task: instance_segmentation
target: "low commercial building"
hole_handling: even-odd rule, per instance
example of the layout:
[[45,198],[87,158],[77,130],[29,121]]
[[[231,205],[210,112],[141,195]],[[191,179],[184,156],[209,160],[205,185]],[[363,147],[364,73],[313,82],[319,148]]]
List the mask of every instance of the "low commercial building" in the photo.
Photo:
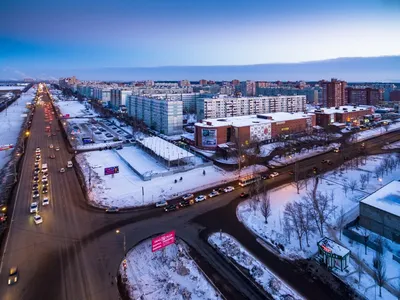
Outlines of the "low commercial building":
[[363,199],[360,203],[360,225],[378,234],[394,241],[400,244],[400,180],[395,180]]
[[254,115],[233,117],[212,119],[204,119],[200,122],[195,124],[195,146],[202,149],[216,149],[218,145],[230,142],[246,145],[253,142],[268,141],[272,141],[283,135],[311,130],[312,127],[315,126],[315,114],[309,113],[291,113],[282,112],[278,113],[262,114]]
[[355,123],[359,124],[359,123],[364,117],[366,115],[372,114],[373,110],[369,107],[353,106],[342,106],[338,107],[326,108],[318,109],[314,109],[309,112],[315,113],[316,117],[316,124],[322,127],[326,127],[334,123]]
[[348,267],[350,258],[350,250],[342,246],[330,239],[325,237],[317,243],[318,249],[318,255],[322,263],[330,269],[338,269],[341,271],[345,270]]

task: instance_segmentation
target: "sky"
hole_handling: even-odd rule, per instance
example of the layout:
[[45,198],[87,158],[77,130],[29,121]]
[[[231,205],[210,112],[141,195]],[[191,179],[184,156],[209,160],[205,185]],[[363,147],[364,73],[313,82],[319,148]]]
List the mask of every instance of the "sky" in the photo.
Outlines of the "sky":
[[111,0],[68,0],[64,1],[44,0],[2,0],[0,6],[0,74],[18,77],[51,76],[61,70],[106,67],[208,66],[217,65],[238,65],[300,62],[343,57],[364,57],[400,54],[400,41],[398,37],[400,26],[400,0],[340,0],[332,1],[296,0],[277,1],[263,0],[230,1],[224,0],[185,0]]

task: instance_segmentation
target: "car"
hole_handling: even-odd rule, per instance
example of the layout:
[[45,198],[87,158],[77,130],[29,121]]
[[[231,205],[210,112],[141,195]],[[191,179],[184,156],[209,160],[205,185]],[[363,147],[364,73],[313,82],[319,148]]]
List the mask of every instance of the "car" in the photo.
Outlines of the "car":
[[33,182],[37,183],[39,181],[39,177],[38,176],[34,176],[33,178]]
[[49,205],[49,198],[48,197],[44,197],[42,201],[42,205],[44,206]]
[[339,153],[340,151],[340,149],[338,148],[336,148],[332,151],[335,153]]
[[51,159],[55,159],[55,155],[53,154],[52,154],[48,157]]
[[32,187],[33,191],[36,190],[38,190],[38,183],[34,183]]
[[36,202],[32,202],[30,206],[30,213],[37,213],[38,211],[38,203]]
[[38,190],[34,190],[32,196],[33,200],[34,199],[39,197],[39,193]]
[[40,157],[36,157],[35,160],[37,162],[41,161],[40,160]]
[[326,162],[328,165],[332,165],[334,163],[330,160],[326,160]]
[[53,144],[50,144],[49,147],[50,149],[54,148]]
[[224,188],[224,192],[226,193],[234,191],[236,189],[232,186],[227,186],[229,187]]
[[117,213],[119,212],[119,208],[115,206],[113,206],[111,207],[106,209],[106,213]]
[[220,193],[218,191],[214,190],[212,192],[208,194],[209,199],[210,198],[218,196]]
[[59,151],[60,149],[57,145],[55,148],[56,151]]
[[182,196],[182,199],[185,200],[193,199],[194,197],[194,195],[189,193],[190,194],[186,194]]
[[171,204],[169,205],[167,205],[164,209],[164,211],[168,212],[170,211],[174,211],[179,209],[179,205]]
[[109,137],[113,137],[113,135],[109,133],[105,134],[105,136],[111,138]]
[[34,175],[38,175],[40,171],[39,169],[35,169],[34,171]]
[[114,130],[118,129],[116,127],[112,127],[113,131]]
[[42,181],[42,186],[44,187],[48,187],[48,180],[47,179],[44,181]]
[[183,200],[179,202],[179,206],[182,207],[186,207],[191,205],[194,204],[194,200],[192,199],[188,200]]
[[246,198],[250,195],[248,193],[244,192],[243,191],[240,195],[240,198]]
[[268,179],[268,176],[264,174],[262,175],[261,176],[262,180],[264,180]]
[[118,130],[117,132],[118,134],[122,134],[124,132],[122,130]]
[[40,225],[39,224],[43,223],[43,220],[41,216],[37,214],[33,217],[34,219],[34,221],[36,225]]
[[8,281],[8,285],[12,285],[16,283],[17,283],[18,279],[18,268],[16,267],[11,267],[9,271]]
[[164,207],[168,205],[168,202],[164,200],[162,201],[160,201],[155,204],[157,208],[158,207]]
[[269,177],[270,178],[274,178],[280,175],[279,174],[278,172],[274,172],[270,174]]
[[36,153],[40,153],[41,152],[41,148],[39,147],[37,147],[35,151]]
[[99,135],[103,133],[100,131],[95,131],[94,134]]
[[34,166],[37,167],[39,166],[39,162],[35,162]]
[[44,170],[43,173],[42,173],[44,177],[47,177],[48,175],[48,170]]
[[64,173],[65,172],[65,168],[61,168],[60,171],[60,173]]
[[206,200],[206,196],[204,195],[200,195],[195,198],[195,202],[200,202]]
[[42,190],[42,194],[47,194],[48,193],[48,189],[47,186],[43,186]]
[[314,174],[317,174],[318,172],[318,168],[317,167],[313,167],[312,171],[313,171]]
[[322,163],[327,163],[327,159],[326,161],[325,159],[320,162]]

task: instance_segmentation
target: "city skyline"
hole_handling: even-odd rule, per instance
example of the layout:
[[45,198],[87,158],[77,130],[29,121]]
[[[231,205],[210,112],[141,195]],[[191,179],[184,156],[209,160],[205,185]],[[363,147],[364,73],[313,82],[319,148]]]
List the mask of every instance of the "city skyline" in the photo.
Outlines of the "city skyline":
[[[3,46],[0,50],[0,78],[41,76],[50,78],[60,70],[105,68],[179,66],[203,66],[246,65],[278,63],[292,63],[330,59],[341,57],[368,57],[400,54],[400,42],[394,37],[400,25],[398,16],[399,6],[396,1],[337,1],[334,6],[310,0],[300,3],[293,2],[282,4],[253,1],[246,3],[219,1],[211,6],[209,2],[189,3],[181,1],[137,3],[130,1],[119,1],[111,4],[105,1],[98,1],[95,6],[87,1],[74,0],[63,3],[62,7],[51,6],[48,0],[29,6],[26,1],[20,0],[3,4],[0,21],[0,42]],[[379,39],[380,43],[370,43],[374,39]]]

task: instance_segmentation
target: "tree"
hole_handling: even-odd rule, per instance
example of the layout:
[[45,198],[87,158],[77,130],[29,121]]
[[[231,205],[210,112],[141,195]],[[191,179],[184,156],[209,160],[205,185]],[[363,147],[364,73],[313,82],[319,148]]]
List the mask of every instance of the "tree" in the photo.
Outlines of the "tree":
[[385,132],[389,132],[388,131],[390,127],[390,125],[391,124],[387,123],[384,125],[383,126],[385,130]]
[[351,180],[350,180],[348,185],[352,193],[354,193],[355,189],[357,189],[358,183],[357,185],[357,180],[353,179]]
[[345,216],[345,212],[343,206],[342,206],[340,210],[340,214],[336,222],[336,225],[340,233],[340,239],[339,237],[340,241],[342,236],[342,231],[346,224]]
[[364,241],[365,251],[365,255],[367,255],[367,248],[369,237],[369,232],[366,228],[362,227],[361,232],[362,237],[363,235]]
[[295,202],[292,203],[290,202],[285,205],[284,215],[287,223],[288,229],[295,232],[299,242],[300,249],[302,250],[302,239],[304,232],[302,226],[302,220],[304,216],[303,210],[303,206],[299,203],[295,201]]
[[349,188],[347,184],[348,183],[343,183],[342,188],[342,189],[345,194],[346,197],[347,195],[347,193]]
[[360,175],[360,180],[359,178],[360,185],[360,189],[364,190],[366,188],[367,182],[367,174],[363,174],[365,173],[361,174]]
[[267,190],[260,195],[260,208],[261,212],[265,219],[265,223],[268,224],[268,218],[271,214],[272,213],[271,208],[270,196]]
[[381,290],[382,286],[386,283],[386,268],[385,261],[381,253],[377,252],[373,260],[374,272],[374,278],[376,282],[376,283],[379,287],[379,296],[382,297],[382,293]]

